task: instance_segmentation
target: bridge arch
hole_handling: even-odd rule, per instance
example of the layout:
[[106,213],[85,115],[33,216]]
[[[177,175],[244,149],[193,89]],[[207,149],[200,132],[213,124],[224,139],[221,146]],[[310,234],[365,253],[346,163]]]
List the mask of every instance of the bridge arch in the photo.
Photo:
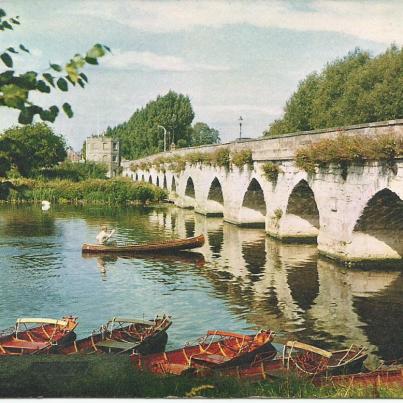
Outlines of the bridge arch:
[[168,188],[167,185],[167,178],[165,173],[164,172],[163,181],[163,189],[167,189]]
[[146,181],[145,180],[144,174],[142,174],[141,179],[142,182]]
[[155,182],[156,186],[160,187],[158,186],[160,186],[159,178],[157,175],[156,180],[156,184]]
[[360,213],[353,229],[352,238],[347,250],[347,254],[352,260],[367,257],[369,260],[374,259],[396,260],[403,259],[403,201],[396,193],[387,188],[385,188],[375,193],[368,201]]
[[185,196],[193,198],[195,198],[195,189],[193,179],[189,176],[186,183],[185,192]]
[[176,192],[177,187],[175,177],[176,176],[172,175],[171,188],[171,192]]
[[152,177],[150,173],[148,180],[148,181],[151,185],[153,182],[152,181]]
[[136,173],[135,177],[135,181],[138,181],[138,173]]
[[283,239],[304,241],[305,242],[316,242],[320,226],[320,218],[318,206],[313,191],[306,180],[302,178],[294,187],[289,195],[285,212],[281,218],[279,232],[279,237]]
[[265,224],[265,220],[267,209],[265,198],[262,186],[256,178],[252,178],[243,196],[242,203],[240,210],[239,217],[239,225],[243,226],[258,227],[264,228]]
[[217,177],[215,177],[211,182],[207,191],[207,199],[204,200],[205,204],[203,209],[206,216],[223,216],[224,210],[224,199],[222,186],[220,182]]

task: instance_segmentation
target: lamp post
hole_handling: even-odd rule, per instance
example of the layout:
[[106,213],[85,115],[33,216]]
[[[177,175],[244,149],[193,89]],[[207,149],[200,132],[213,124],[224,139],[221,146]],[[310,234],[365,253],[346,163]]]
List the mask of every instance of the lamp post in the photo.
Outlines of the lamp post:
[[161,125],[156,126],[159,128],[162,128],[164,131],[164,152],[166,152],[166,137],[167,131],[165,127]]
[[239,122],[240,129],[239,136],[240,140],[242,137],[242,123],[243,119],[241,115],[238,120]]

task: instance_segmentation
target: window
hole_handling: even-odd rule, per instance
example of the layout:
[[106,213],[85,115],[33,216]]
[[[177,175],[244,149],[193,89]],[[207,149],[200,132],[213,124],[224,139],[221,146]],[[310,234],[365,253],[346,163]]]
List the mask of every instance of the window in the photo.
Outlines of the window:
[[118,144],[119,143],[115,142],[113,144],[113,150],[117,151],[118,149]]
[[113,162],[117,162],[117,156],[113,156],[112,160],[113,158]]

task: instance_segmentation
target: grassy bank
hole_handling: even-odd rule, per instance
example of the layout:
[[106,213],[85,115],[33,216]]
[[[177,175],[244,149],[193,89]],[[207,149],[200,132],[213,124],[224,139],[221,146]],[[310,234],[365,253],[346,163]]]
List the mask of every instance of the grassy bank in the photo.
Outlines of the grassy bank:
[[135,183],[127,178],[105,179],[89,179],[77,182],[66,180],[53,180],[49,181],[29,179],[14,179],[3,199],[13,202],[39,202],[43,200],[48,200],[54,203],[74,203],[93,204],[122,205],[136,203],[157,202],[167,197],[166,192],[160,188],[147,183]]
[[351,387],[315,387],[308,381],[297,379],[290,379],[252,383],[225,378],[196,379],[198,378],[169,376],[159,377],[144,373],[136,372],[131,366],[127,356],[26,356],[22,357],[0,357],[0,378],[1,382],[0,397],[145,397],[154,398],[171,396],[184,397],[192,397],[199,396],[221,398],[260,396],[264,397],[303,398],[360,398],[365,397],[398,398],[403,396],[403,388],[375,388],[371,386],[367,388]]

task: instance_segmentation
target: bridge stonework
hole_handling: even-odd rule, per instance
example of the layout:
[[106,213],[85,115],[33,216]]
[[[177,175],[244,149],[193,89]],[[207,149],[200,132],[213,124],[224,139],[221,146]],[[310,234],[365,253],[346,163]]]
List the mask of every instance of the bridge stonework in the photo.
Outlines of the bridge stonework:
[[[223,216],[223,220],[238,226],[264,227],[268,235],[289,242],[316,242],[319,252],[329,257],[348,263],[367,261],[403,261],[403,157],[397,159],[394,166],[390,167],[376,160],[349,166],[346,174],[337,164],[317,170],[315,174],[309,174],[295,166],[294,155],[299,147],[310,144],[322,138],[331,138],[339,133],[340,129],[325,130],[293,134],[273,139],[267,138],[239,141],[226,144],[183,149],[156,155],[134,161],[123,161],[123,175],[138,181],[150,182],[166,189],[176,205],[183,208],[193,208],[195,212],[209,216]],[[130,168],[133,162],[151,161],[157,156],[181,156],[194,151],[209,152],[222,147],[232,150],[252,149],[253,168],[245,165],[242,169],[233,166],[229,169],[201,164],[189,165],[180,173],[171,172],[167,167],[160,171],[152,167],[147,171],[138,169],[135,173]],[[347,135],[391,133],[403,137],[403,119],[342,128]],[[268,180],[261,167],[268,161],[276,162],[281,167],[276,181]]]

